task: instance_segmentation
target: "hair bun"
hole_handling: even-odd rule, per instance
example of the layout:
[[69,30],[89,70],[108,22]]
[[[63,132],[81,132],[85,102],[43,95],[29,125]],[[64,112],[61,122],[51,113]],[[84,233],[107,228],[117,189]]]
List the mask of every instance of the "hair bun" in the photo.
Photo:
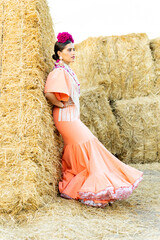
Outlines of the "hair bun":
[[52,58],[55,60],[59,59],[58,58],[55,53],[54,55],[53,53]]

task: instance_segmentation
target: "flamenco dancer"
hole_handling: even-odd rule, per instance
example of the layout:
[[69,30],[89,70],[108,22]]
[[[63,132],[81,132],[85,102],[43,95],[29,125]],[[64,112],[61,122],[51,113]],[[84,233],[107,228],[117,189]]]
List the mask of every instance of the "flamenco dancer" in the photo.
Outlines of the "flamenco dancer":
[[53,70],[48,74],[44,89],[45,97],[54,105],[53,112],[53,119],[56,127],[63,138],[64,144],[62,158],[62,176],[59,182],[59,188],[60,196],[69,199],[75,199],[85,204],[97,207],[105,207],[108,203],[112,203],[116,200],[121,200],[129,197],[142,179],[143,174],[144,173],[122,162],[109,152],[104,146],[80,120],[80,107],[79,103],[80,89],[80,84],[76,75],[69,66],[70,62],[74,62],[75,54],[74,41],[72,35],[67,32],[63,32],[58,34],[54,49],[54,53],[52,57],[56,61]]

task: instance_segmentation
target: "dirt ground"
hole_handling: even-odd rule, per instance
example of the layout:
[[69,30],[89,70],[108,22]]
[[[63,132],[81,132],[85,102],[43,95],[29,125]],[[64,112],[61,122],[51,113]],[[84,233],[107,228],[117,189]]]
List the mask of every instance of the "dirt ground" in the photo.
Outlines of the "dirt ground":
[[56,201],[36,211],[34,215],[32,214],[19,215],[16,220],[10,215],[1,215],[0,220],[1,220],[0,229],[0,240],[58,240],[56,239],[65,240],[84,240],[88,239],[95,240],[105,240],[120,239],[128,240],[132,239],[137,240],[160,240],[160,163],[154,163],[150,164],[129,164],[144,172],[143,180],[127,200],[118,201],[102,209],[84,205],[78,201],[65,199],[58,197]]

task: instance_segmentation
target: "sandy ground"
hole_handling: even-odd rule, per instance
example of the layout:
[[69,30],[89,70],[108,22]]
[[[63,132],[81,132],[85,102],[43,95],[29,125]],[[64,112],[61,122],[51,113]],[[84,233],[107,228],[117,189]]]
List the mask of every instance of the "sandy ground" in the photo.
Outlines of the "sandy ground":
[[15,219],[10,215],[1,215],[0,220],[1,220],[0,229],[0,240],[55,240],[60,239],[65,240],[70,240],[74,239],[83,240],[89,239],[94,240],[105,240],[120,239],[128,240],[132,239],[137,240],[160,240],[160,163],[154,163],[152,164],[137,164],[131,165],[143,171],[144,173],[143,181],[139,184],[138,188],[134,190],[133,194],[126,200],[114,202],[111,206],[106,206],[104,209],[87,206],[75,200],[69,200],[58,197],[56,201],[40,209],[33,214],[20,214]]

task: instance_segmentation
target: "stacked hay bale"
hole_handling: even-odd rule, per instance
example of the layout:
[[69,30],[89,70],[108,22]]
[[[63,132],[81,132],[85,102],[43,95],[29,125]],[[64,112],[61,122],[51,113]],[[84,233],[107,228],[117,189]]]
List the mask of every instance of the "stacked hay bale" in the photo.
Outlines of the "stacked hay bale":
[[137,96],[145,96],[149,95],[152,91],[154,87],[155,74],[153,65],[154,65],[149,45],[149,39],[145,33],[134,34],[127,34],[129,35],[90,38],[76,45],[77,56],[75,62],[72,66],[80,80],[81,80],[82,88],[103,84],[105,87],[108,98],[112,100],[127,99],[133,98]]
[[[96,86],[103,85],[105,90],[105,96],[104,101],[109,101],[112,111],[116,118],[120,133],[120,138],[113,141],[114,143],[120,140],[122,143],[121,153],[116,152],[118,157],[125,162],[130,163],[160,161],[159,152],[159,137],[155,134],[159,133],[159,129],[160,121],[158,117],[159,111],[159,97],[150,97],[155,94],[155,82],[158,71],[155,73],[155,68],[152,54],[150,48],[150,43],[148,37],[144,32],[139,34],[131,34],[119,36],[115,36],[94,38],[90,38],[75,46],[77,53],[77,59],[72,66],[80,79],[82,88],[87,88],[91,86]],[[106,128],[104,123],[102,143],[105,143],[105,138]],[[88,109],[87,117],[92,111],[97,115],[92,109]],[[154,45],[152,41],[153,48],[157,47],[157,42],[154,41]],[[159,54],[154,50],[154,56]],[[98,124],[101,125],[101,119]],[[92,128],[92,122],[89,127]],[[91,102],[88,99],[88,104]],[[100,106],[102,103],[98,102]]]
[[[119,129],[117,125],[116,120],[113,114],[107,97],[104,90],[104,87],[100,86],[95,86],[97,87],[92,87],[88,89],[84,90],[81,91],[80,101],[81,107],[81,112],[80,116],[83,123],[90,128],[91,132],[101,141],[108,150],[115,154],[120,153],[121,147],[122,147],[121,142],[119,131]],[[114,140],[117,139],[117,141]]]
[[80,43],[75,45],[76,53],[76,58],[75,62],[71,64],[72,68],[76,73],[81,82],[81,87],[84,88],[91,87],[97,85],[99,81],[103,78],[108,83],[108,87],[111,82],[108,72],[107,71],[106,63],[107,64],[103,54],[102,51],[103,38],[99,37],[95,38],[89,37],[88,39],[83,41]]
[[3,18],[3,6],[1,3],[0,8],[0,22],[1,26],[0,31],[0,38],[1,36],[0,43],[0,75],[2,70],[2,68],[1,70],[2,64],[2,45],[3,37],[2,39],[3,25],[2,26]]
[[47,3],[43,0],[24,0],[20,1],[14,0],[3,1],[0,7],[1,15],[0,21],[1,25],[1,70],[0,75],[1,81],[0,89],[1,93],[0,114],[1,121],[0,128],[0,167],[1,171],[0,182],[0,211],[13,214],[18,214],[22,209],[26,212],[30,210],[34,210],[48,202],[53,200],[57,192],[57,184],[59,177],[59,165],[60,153],[58,149],[58,142],[56,138],[55,129],[53,121],[51,105],[47,101],[43,93],[45,80],[52,67],[53,62],[51,60],[55,38],[52,22]]
[[117,155],[120,159],[127,163],[145,163],[157,161],[160,161],[160,122],[159,118],[160,114],[160,96],[154,97],[147,97],[137,97],[133,99],[127,100],[121,100],[115,101],[114,106],[115,115],[119,126],[121,135],[121,139],[123,143],[121,153]]
[[160,92],[160,38],[158,38],[150,40],[150,46],[154,61],[155,72],[156,76],[155,81],[155,94],[158,94],[159,96]]

